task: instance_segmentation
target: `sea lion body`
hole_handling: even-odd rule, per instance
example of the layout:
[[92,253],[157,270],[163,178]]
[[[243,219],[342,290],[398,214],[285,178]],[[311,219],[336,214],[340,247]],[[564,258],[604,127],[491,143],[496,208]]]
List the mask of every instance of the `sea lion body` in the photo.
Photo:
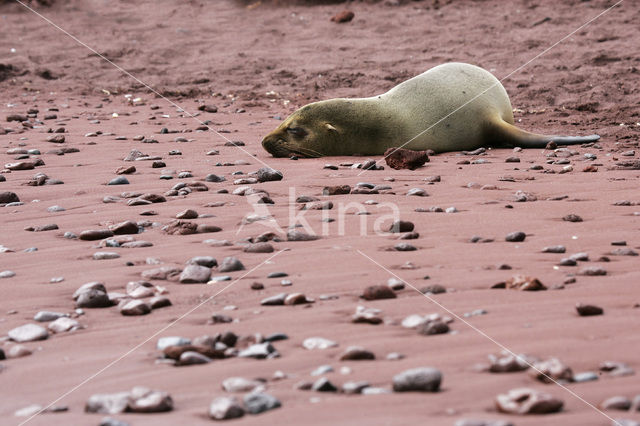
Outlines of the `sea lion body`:
[[507,93],[500,81],[489,72],[477,66],[461,63],[447,63],[433,68],[400,84],[383,94],[374,97],[350,99],[341,98],[311,103],[294,112],[276,129],[264,138],[262,144],[265,149],[276,157],[295,155],[307,157],[357,155],[382,155],[389,147],[401,147],[414,150],[431,150],[438,152],[470,150],[486,145],[501,145],[531,147],[543,147],[552,139],[559,145],[596,141],[600,136],[574,137],[544,136],[527,132],[515,127],[511,104]]

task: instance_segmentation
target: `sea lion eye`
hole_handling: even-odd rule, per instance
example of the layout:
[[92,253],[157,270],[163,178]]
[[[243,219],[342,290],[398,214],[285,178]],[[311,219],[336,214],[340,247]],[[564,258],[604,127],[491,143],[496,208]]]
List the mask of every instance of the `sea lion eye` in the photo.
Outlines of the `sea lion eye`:
[[290,127],[292,128],[287,128],[287,132],[295,136],[299,137],[303,137],[307,135],[307,130],[306,132],[303,128],[297,127]]

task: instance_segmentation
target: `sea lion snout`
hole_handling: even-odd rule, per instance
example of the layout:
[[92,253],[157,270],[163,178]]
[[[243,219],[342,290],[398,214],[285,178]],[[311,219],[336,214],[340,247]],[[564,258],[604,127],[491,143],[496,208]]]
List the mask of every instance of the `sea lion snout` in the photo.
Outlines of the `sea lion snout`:
[[262,141],[262,145],[265,150],[275,157],[284,157],[288,156],[289,152],[284,146],[285,140],[272,133],[264,137]]

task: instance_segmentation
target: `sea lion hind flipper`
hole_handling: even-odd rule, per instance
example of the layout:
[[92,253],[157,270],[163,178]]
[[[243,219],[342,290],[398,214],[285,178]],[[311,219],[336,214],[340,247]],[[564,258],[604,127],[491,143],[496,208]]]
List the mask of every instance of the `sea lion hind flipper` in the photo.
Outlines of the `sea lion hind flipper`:
[[558,145],[570,145],[594,142],[600,139],[600,136],[596,134],[585,136],[569,136],[541,135],[525,131],[501,119],[498,119],[488,125],[486,129],[486,136],[488,141],[497,146],[515,146],[525,148],[545,148],[548,143],[553,141]]

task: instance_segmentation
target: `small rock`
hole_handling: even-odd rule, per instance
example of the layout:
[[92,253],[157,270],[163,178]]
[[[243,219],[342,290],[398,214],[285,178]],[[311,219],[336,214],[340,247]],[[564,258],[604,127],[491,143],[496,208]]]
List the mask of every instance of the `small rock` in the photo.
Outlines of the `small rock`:
[[440,371],[432,367],[420,367],[407,370],[393,377],[393,390],[396,392],[414,391],[437,392],[440,388],[442,379],[442,375]]
[[39,311],[39,312],[35,314],[34,319],[35,321],[42,322],[48,322],[53,321],[59,318],[66,316],[66,314],[62,313],[47,311]]
[[46,329],[38,325],[34,324],[27,324],[20,326],[13,329],[8,332],[9,338],[14,341],[20,343],[47,339],[49,335]]
[[615,396],[608,398],[601,403],[600,404],[600,408],[607,410],[619,410],[626,411],[630,409],[632,405],[632,401],[628,398],[624,396]]
[[558,412],[562,410],[564,403],[550,394],[527,388],[517,388],[509,391],[505,394],[499,394],[495,399],[496,408],[501,412],[511,414],[546,414]]
[[179,278],[179,282],[183,284],[200,283],[205,283],[209,281],[211,274],[211,270],[209,267],[196,264],[188,264],[183,270]]
[[111,180],[106,184],[108,185],[127,185],[130,183],[126,177],[122,176],[119,176]]
[[338,23],[343,23],[350,22],[354,17],[355,16],[353,12],[348,10],[343,10],[337,14],[332,17],[330,21]]
[[240,377],[232,377],[225,379],[222,383],[222,387],[225,391],[230,392],[251,392],[257,389],[260,389],[264,387],[265,383],[261,381],[257,380],[252,380]]
[[209,417],[215,420],[224,420],[243,417],[245,413],[245,410],[238,400],[234,397],[218,397],[211,402],[208,413]]
[[526,236],[527,235],[523,232],[519,231],[507,234],[506,238],[504,239],[508,242],[521,242],[525,240]]
[[80,233],[79,238],[82,240],[88,241],[99,240],[111,237],[115,234],[110,230],[85,230]]
[[353,346],[349,346],[345,351],[339,358],[341,361],[350,360],[374,360],[375,358],[374,353],[361,347]]
[[55,320],[48,325],[48,329],[54,333],[60,333],[70,331],[78,328],[81,326],[77,320],[64,316]]
[[184,366],[189,365],[193,365],[206,364],[212,361],[212,359],[198,352],[194,351],[183,351],[179,357],[179,365]]
[[506,281],[506,288],[519,290],[526,291],[538,291],[547,289],[537,278],[521,275],[515,275]]
[[120,309],[120,313],[123,315],[128,316],[145,315],[151,312],[151,306],[147,303],[141,300],[132,300],[125,303]]
[[131,396],[130,392],[121,392],[113,394],[93,394],[88,400],[85,406],[85,411],[91,413],[114,414],[119,414],[125,412],[128,408],[129,404],[131,401]]
[[387,164],[392,168],[397,170],[404,169],[414,170],[429,161],[427,151],[416,151],[400,148],[393,148],[393,147],[386,150],[384,154],[384,158]]
[[562,218],[563,221],[572,222],[582,222],[583,220],[581,217],[575,214],[568,214]]
[[320,337],[311,337],[303,340],[302,346],[306,349],[311,350],[315,350],[317,349],[322,350],[338,346],[338,343],[331,340]]
[[363,293],[360,297],[366,300],[370,300],[389,299],[397,297],[394,291],[390,287],[382,285],[375,285],[365,288]]
[[176,218],[179,219],[193,219],[198,218],[198,212],[192,209],[186,209],[176,214]]
[[308,234],[308,233],[292,229],[287,232],[287,241],[311,241],[316,240],[320,238],[318,235],[312,234]]
[[255,391],[244,396],[243,401],[247,412],[251,414],[257,414],[274,409],[281,407],[281,402],[276,398],[269,394],[261,392],[257,393]]
[[327,196],[334,195],[338,195],[349,194],[351,191],[351,187],[348,185],[339,185],[337,186],[328,186],[323,188],[323,195]]
[[256,243],[248,244],[243,250],[244,252],[249,253],[270,253],[274,252],[274,248],[270,243],[266,242],[260,242]]
[[598,266],[591,266],[582,269],[579,272],[580,275],[591,276],[602,276],[607,275],[607,271],[603,268]]
[[412,232],[414,229],[414,225],[411,221],[406,221],[398,220],[393,223],[388,230],[388,232],[395,233],[399,233]]
[[256,174],[258,182],[279,181],[283,179],[283,175],[280,171],[267,167],[263,167],[258,170]]
[[417,330],[419,334],[428,335],[445,334],[449,332],[450,328],[446,323],[442,321],[437,320],[435,321],[429,321],[425,323],[418,326]]
[[566,252],[566,248],[564,246],[560,245],[555,245],[557,246],[550,246],[543,248],[542,252],[545,253],[558,253],[556,254],[564,253]]
[[223,259],[223,260],[218,269],[219,272],[230,272],[237,271],[245,269],[244,265],[238,259],[234,257],[227,257]]
[[315,381],[311,387],[311,389],[317,392],[337,392],[338,388],[326,378],[322,377]]
[[547,360],[534,363],[532,368],[528,371],[531,377],[544,383],[552,383],[559,380],[564,381],[571,381],[573,377],[573,373],[571,369],[556,358],[551,358]]
[[602,315],[604,311],[603,310],[602,308],[597,306],[593,305],[579,303],[575,306],[577,311],[580,316],[591,316]]

